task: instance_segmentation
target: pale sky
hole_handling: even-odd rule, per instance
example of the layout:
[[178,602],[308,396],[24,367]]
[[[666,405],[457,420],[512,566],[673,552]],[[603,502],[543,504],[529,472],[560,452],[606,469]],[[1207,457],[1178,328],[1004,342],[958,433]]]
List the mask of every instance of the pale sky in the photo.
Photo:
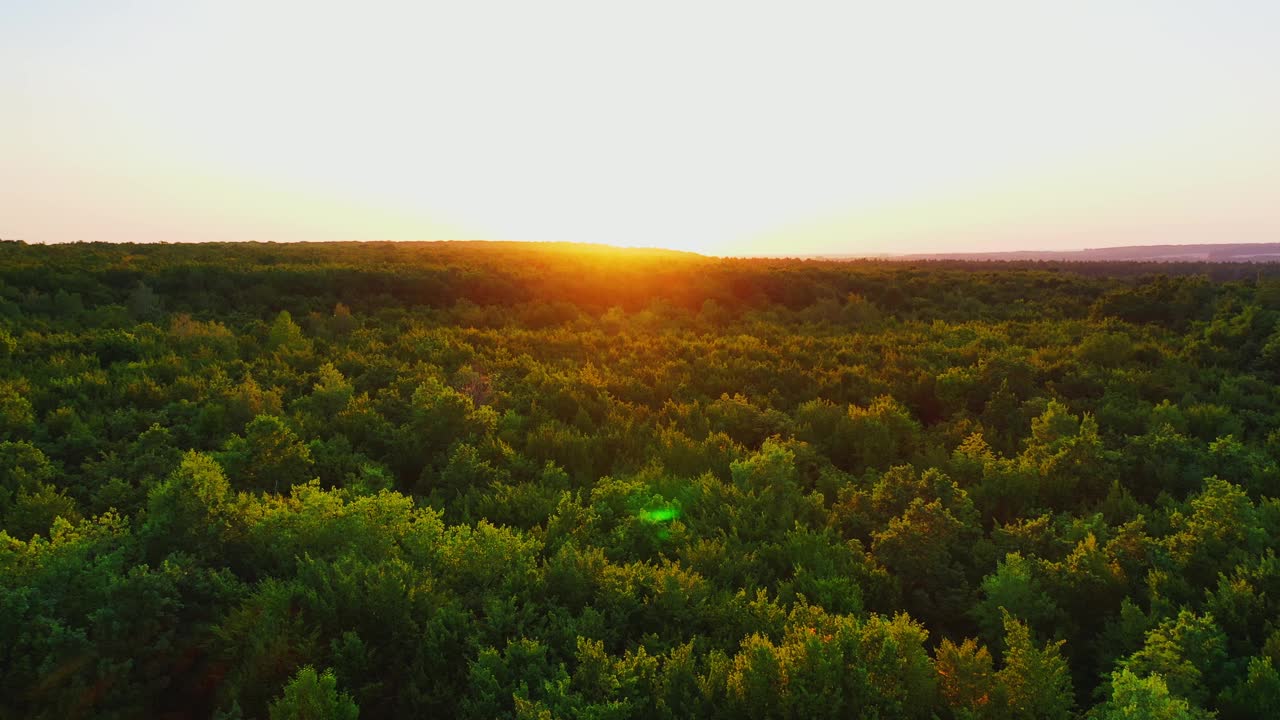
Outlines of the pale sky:
[[477,1],[432,2],[0,0],[0,237],[42,242],[109,241],[448,239],[564,240],[676,248],[727,255],[1052,249],[1155,243],[1280,241],[1280,1],[1080,1],[666,2]]

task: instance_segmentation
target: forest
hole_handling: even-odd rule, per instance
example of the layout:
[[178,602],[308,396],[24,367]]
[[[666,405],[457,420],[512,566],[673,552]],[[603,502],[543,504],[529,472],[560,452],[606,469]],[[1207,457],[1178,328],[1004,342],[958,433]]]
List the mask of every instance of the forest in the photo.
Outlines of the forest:
[[33,244],[0,241],[0,718],[490,718],[615,720],[624,718],[1233,719],[1274,717],[1280,691],[1280,265],[744,259],[586,245],[521,243]]

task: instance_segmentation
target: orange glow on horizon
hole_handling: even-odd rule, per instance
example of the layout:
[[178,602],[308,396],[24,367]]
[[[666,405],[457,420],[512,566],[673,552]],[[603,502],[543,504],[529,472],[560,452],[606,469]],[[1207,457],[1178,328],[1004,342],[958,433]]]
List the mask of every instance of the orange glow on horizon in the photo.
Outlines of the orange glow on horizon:
[[38,241],[462,239],[563,240],[737,255],[1028,249],[1175,242],[1242,242],[1280,239],[1280,91],[1269,75],[1280,53],[1262,29],[1280,24],[1280,10],[1270,5],[1137,8],[1097,2],[1055,7],[1016,2],[810,3],[773,8],[735,3],[664,3],[622,9],[588,2],[434,4],[390,2],[359,8],[310,2],[144,3],[112,8],[82,1],[0,10],[15,39],[0,50],[0,92],[13,111],[0,116],[0,236]]

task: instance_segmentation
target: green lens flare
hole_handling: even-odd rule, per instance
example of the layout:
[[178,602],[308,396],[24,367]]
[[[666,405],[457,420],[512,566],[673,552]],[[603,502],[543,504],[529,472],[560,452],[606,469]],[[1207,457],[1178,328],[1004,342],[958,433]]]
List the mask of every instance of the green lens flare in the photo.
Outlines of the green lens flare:
[[669,522],[679,517],[679,510],[670,506],[651,510],[644,510],[639,513],[640,519],[646,522],[655,523]]

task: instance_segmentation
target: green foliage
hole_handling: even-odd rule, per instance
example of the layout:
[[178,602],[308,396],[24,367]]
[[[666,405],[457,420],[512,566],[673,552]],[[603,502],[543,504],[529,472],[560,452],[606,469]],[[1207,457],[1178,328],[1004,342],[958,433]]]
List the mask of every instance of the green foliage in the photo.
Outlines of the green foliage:
[[47,533],[52,523],[59,518],[73,524],[81,519],[74,500],[66,495],[65,491],[48,484],[39,484],[33,491],[19,490],[10,507],[4,515],[5,529],[17,538],[26,538],[38,533]]
[[221,540],[235,518],[232,514],[230,485],[217,462],[209,456],[191,451],[186,454],[178,468],[165,480],[156,486],[149,494],[143,534],[158,547],[179,548],[187,552],[217,554]]
[[308,343],[301,328],[294,322],[291,314],[286,310],[282,310],[276,317],[269,330],[267,337],[267,348],[276,351],[300,351],[306,349]]
[[1226,650],[1226,638],[1210,616],[1198,616],[1184,609],[1177,617],[1166,620],[1147,633],[1143,647],[1121,664],[1141,677],[1154,673],[1162,677],[1172,693],[1198,704],[1207,702],[1222,685],[1227,657]]
[[34,422],[34,409],[30,401],[25,397],[26,389],[22,384],[0,381],[0,438],[8,439],[25,437],[30,433]]
[[277,492],[307,481],[313,477],[314,464],[311,458],[310,450],[280,418],[269,415],[260,415],[246,425],[243,437],[235,436],[228,440],[218,457],[239,486],[256,489],[266,489]]
[[335,675],[331,669],[319,675],[310,665],[300,669],[284,688],[283,695],[270,705],[269,720],[357,720],[360,710],[347,693],[339,693]]
[[934,656],[940,699],[956,718],[973,719],[997,716],[1002,710],[1005,702],[995,681],[992,656],[988,650],[969,637],[958,645],[945,637],[939,644]]
[[731,259],[550,244],[0,245],[0,717],[356,717],[417,717],[536,718],[840,717],[989,719],[1086,717],[1249,718],[1275,714],[1280,656],[1280,481],[1279,266],[846,262]]
[[160,298],[151,287],[140,279],[128,296],[126,303],[130,316],[136,320],[143,321],[151,321],[156,319],[160,316],[162,309],[162,303]]
[[974,619],[989,642],[998,646],[1007,630],[1007,615],[1011,614],[1044,633],[1057,626],[1061,616],[1061,611],[1039,578],[1035,562],[1015,552],[1009,554],[998,564],[996,572],[986,577],[981,584],[982,598],[973,608]]
[[1112,692],[1110,699],[1089,716],[1095,720],[1207,720],[1214,715],[1193,706],[1186,700],[1171,694],[1163,678],[1158,673],[1141,678],[1126,668],[1119,671],[1111,678]]
[[1003,667],[995,673],[995,679],[1012,716],[1020,718],[1071,718],[1074,704],[1070,674],[1065,660],[1061,654],[1062,641],[1051,642],[1042,648],[1033,643],[1029,627],[1006,613],[1004,617],[1005,634]]

